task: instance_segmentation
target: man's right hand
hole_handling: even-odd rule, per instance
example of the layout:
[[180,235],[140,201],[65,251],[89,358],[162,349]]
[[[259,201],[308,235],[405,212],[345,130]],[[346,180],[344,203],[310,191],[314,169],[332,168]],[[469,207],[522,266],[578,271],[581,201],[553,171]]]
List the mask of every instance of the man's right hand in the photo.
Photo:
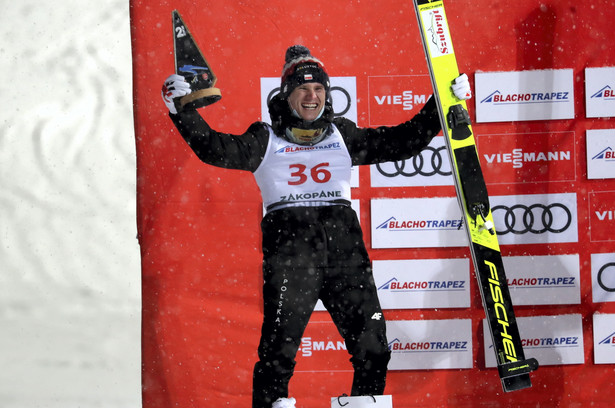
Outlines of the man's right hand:
[[180,97],[190,94],[191,90],[190,86],[183,76],[175,74],[172,74],[165,80],[162,89],[162,98],[170,113],[174,114],[178,114],[174,103],[174,99]]

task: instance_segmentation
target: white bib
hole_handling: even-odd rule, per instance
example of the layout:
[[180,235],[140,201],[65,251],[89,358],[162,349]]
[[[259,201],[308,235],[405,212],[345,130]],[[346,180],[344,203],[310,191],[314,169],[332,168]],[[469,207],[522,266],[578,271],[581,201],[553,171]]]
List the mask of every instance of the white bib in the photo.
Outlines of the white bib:
[[348,150],[338,129],[333,125],[333,131],[322,141],[312,146],[295,144],[276,135],[269,126],[270,136],[268,146],[262,162],[254,173],[255,178],[260,189],[265,208],[269,210],[273,207],[329,205],[336,202],[350,202],[351,194],[350,180],[352,163]]

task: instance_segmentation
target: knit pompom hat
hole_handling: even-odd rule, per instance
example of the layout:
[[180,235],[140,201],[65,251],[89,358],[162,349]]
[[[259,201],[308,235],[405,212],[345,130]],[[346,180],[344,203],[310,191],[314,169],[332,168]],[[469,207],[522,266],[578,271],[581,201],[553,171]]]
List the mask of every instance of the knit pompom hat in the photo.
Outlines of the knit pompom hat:
[[328,96],[330,88],[330,83],[328,75],[324,68],[324,64],[318,59],[313,56],[308,48],[302,45],[293,45],[287,49],[285,57],[285,64],[282,71],[281,82],[281,96],[285,99],[290,95],[295,88],[305,83],[315,82],[322,84],[325,88]]

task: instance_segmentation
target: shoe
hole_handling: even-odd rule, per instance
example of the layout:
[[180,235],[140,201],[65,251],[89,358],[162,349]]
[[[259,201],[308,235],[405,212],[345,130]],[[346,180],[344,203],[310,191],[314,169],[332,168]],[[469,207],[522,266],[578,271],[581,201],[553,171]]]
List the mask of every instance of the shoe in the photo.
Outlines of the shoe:
[[274,402],[272,406],[272,408],[295,408],[296,399],[294,398],[280,398]]

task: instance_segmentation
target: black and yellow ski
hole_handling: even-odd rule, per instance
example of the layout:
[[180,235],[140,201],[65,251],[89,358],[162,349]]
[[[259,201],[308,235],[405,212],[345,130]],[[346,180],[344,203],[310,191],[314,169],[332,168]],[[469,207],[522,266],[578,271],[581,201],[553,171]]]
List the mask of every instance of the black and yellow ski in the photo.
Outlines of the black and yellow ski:
[[470,120],[465,101],[457,99],[451,90],[452,83],[459,75],[458,67],[444,8],[443,1],[413,0],[428,65],[452,167],[458,200],[465,217],[465,225],[470,245],[471,254],[495,351],[499,374],[504,391],[508,392],[531,387],[530,372],[538,368],[538,362],[534,359],[525,359],[520,337],[508,287],[497,237],[495,230],[486,186],[481,169]]

